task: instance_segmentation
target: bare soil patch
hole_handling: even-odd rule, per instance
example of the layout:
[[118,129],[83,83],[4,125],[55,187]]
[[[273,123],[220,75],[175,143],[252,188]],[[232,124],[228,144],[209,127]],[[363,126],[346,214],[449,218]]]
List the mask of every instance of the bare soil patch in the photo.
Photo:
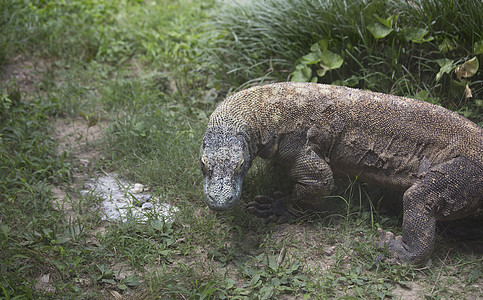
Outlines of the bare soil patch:
[[22,94],[27,94],[36,91],[38,85],[47,72],[51,72],[52,68],[50,61],[43,59],[38,59],[34,60],[23,55],[19,55],[10,59],[9,63],[6,64],[1,71],[0,76],[0,81],[2,85],[7,82],[13,80]]
[[[72,177],[74,181],[74,185],[79,188],[83,186],[86,181],[90,179],[95,170],[95,163],[99,156],[100,152],[96,148],[96,143],[102,138],[104,130],[106,124],[100,123],[93,126],[88,126],[87,122],[80,118],[76,118],[68,119],[60,118],[54,121],[54,130],[52,134],[53,138],[58,142],[58,153],[62,154],[64,151],[72,155],[72,161],[75,166],[73,169]],[[67,187],[59,186],[55,186],[53,190],[56,207],[61,203],[63,206],[63,210],[68,216],[73,217],[72,209],[67,201],[63,201],[67,195],[68,191]],[[76,197],[71,192],[68,197]]]

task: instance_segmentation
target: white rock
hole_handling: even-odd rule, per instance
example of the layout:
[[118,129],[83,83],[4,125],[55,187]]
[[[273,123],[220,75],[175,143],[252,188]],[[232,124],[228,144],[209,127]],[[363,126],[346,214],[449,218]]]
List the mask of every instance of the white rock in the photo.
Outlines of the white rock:
[[112,173],[98,178],[93,181],[86,184],[87,189],[80,192],[82,195],[94,195],[102,199],[101,206],[104,213],[103,219],[111,221],[118,220],[125,222],[129,218],[133,218],[140,222],[144,222],[148,220],[147,213],[148,211],[152,217],[151,211],[167,221],[172,221],[173,214],[179,211],[179,209],[161,201],[142,191],[148,190],[142,184],[136,183],[132,189],[129,189],[130,184],[117,177],[117,174]]
[[144,185],[143,185],[139,183],[136,183],[135,182],[133,190],[132,188],[131,191],[134,194],[138,194],[143,192],[144,190]]

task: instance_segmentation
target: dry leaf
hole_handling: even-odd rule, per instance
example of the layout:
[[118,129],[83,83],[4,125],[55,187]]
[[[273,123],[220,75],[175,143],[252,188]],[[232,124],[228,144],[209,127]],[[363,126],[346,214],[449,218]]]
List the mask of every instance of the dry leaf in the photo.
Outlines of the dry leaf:
[[113,299],[122,299],[122,297],[120,293],[114,290],[108,290],[110,294],[115,298]]
[[478,59],[474,57],[456,68],[456,72],[458,79],[471,77],[476,74],[479,68],[479,64]]
[[465,97],[467,98],[471,98],[472,96],[472,94],[471,89],[470,89],[468,84],[466,84],[465,89]]

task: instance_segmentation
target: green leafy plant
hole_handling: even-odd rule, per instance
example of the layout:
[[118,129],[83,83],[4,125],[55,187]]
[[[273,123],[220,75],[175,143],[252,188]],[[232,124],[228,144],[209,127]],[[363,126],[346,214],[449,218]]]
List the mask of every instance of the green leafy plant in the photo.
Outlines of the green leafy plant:
[[374,16],[377,20],[377,22],[372,23],[367,26],[367,29],[370,31],[374,38],[379,39],[384,38],[390,34],[394,30],[393,27],[396,23],[397,19],[399,15],[392,15],[385,19],[380,17],[376,14]]
[[299,64],[295,67],[295,71],[291,75],[291,81],[312,81],[316,82],[318,80],[317,77],[312,77],[312,69],[308,66],[316,65],[316,73],[318,77],[323,77],[326,73],[328,71],[340,68],[342,65],[344,60],[341,56],[329,50],[328,49],[328,40],[322,39],[316,43],[311,46],[311,52],[301,58]]

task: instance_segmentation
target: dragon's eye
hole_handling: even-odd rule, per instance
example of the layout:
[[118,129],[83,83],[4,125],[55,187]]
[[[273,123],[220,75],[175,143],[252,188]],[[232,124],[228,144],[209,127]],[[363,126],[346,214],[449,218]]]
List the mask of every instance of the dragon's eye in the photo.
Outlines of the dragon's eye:
[[244,163],[244,158],[242,157],[239,161],[236,168],[236,171],[239,172],[241,171]]
[[208,158],[207,160],[206,156],[202,155],[200,159],[201,166],[202,172],[206,174],[208,171]]

